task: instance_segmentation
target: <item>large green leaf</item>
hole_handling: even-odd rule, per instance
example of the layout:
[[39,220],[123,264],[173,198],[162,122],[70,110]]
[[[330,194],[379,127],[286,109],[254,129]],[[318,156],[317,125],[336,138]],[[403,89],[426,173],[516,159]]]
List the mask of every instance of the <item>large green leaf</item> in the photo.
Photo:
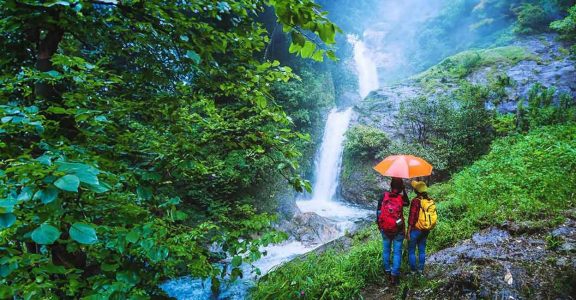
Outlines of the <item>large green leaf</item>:
[[54,182],[54,185],[60,189],[65,191],[74,192],[78,192],[78,189],[80,182],[79,178],[75,175],[65,175]]
[[99,184],[95,185],[89,184],[82,185],[84,186],[88,189],[96,193],[103,193],[108,191],[112,188],[107,183],[100,181]]
[[50,186],[45,189],[39,191],[35,193],[34,198],[34,200],[40,200],[42,203],[47,204],[53,202],[57,197],[59,192],[58,189],[53,186]]
[[16,201],[14,200],[2,200],[4,201],[0,201],[0,213],[10,213],[14,211],[14,205],[16,205]]
[[0,229],[8,228],[14,224],[16,220],[16,216],[14,214],[10,213],[2,213],[4,214],[0,214]]
[[190,58],[191,59],[196,63],[194,64],[199,64],[201,61],[201,56],[200,58],[199,54],[192,50],[188,50],[186,53],[186,57]]
[[6,277],[12,273],[12,272],[18,268],[18,263],[16,262],[12,262],[12,263],[0,265],[0,277]]
[[55,227],[51,225],[48,224],[44,224],[34,230],[31,235],[32,240],[38,244],[44,245],[48,245],[54,243],[60,236],[61,232]]
[[17,200],[18,201],[27,201],[31,199],[33,194],[33,189],[29,186],[22,188],[22,190],[20,194],[18,195]]
[[98,185],[99,183],[97,176],[100,172],[99,170],[91,166],[85,164],[79,163],[59,162],[55,162],[58,167],[57,171],[60,171],[69,174],[77,176],[79,180],[83,183],[94,185]]
[[126,236],[126,241],[133,243],[137,242],[140,236],[139,232],[134,229],[133,228]]
[[307,41],[306,41],[301,51],[301,55],[303,58],[307,58],[311,57],[313,53],[316,48],[316,46],[313,42]]
[[72,225],[69,231],[69,233],[72,239],[82,244],[88,244],[88,245],[96,243],[98,240],[95,229],[91,225],[83,223],[77,222]]
[[117,280],[126,284],[127,285],[132,286],[138,283],[140,280],[139,276],[135,272],[128,270],[126,271],[118,272],[116,275],[116,280]]

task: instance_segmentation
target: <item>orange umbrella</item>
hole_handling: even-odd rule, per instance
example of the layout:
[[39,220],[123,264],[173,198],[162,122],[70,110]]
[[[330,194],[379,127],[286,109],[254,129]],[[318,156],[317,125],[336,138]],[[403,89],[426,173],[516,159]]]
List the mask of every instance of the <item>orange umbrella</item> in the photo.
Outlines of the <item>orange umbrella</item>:
[[385,176],[404,178],[410,178],[430,175],[433,167],[423,159],[412,155],[393,155],[387,157],[374,167],[376,171]]

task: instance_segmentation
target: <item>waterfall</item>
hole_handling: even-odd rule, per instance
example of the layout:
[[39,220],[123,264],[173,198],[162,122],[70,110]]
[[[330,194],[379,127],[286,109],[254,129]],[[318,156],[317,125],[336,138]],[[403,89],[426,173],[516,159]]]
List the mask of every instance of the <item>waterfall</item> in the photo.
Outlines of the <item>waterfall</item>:
[[[351,207],[340,202],[334,199],[336,193],[340,171],[345,133],[348,127],[350,120],[352,111],[351,107],[341,111],[334,109],[329,113],[324,132],[322,143],[316,163],[315,173],[315,180],[311,200],[296,201],[298,206],[302,212],[314,212],[324,217],[337,221],[343,231],[354,220],[366,215],[366,211]],[[370,56],[364,43],[356,37],[352,35],[348,35],[348,42],[352,44],[354,48],[354,60],[358,76],[359,94],[363,97],[367,96],[371,91],[378,89],[379,85],[376,67]]]
[[338,111],[334,109],[330,112],[327,120],[320,150],[319,163],[317,163],[315,168],[316,180],[313,186],[313,190],[312,201],[318,201],[323,202],[330,201],[335,195],[338,182],[338,178],[340,171],[345,133],[348,127],[351,115],[351,107],[343,111]]
[[328,115],[321,146],[315,166],[315,178],[311,200],[301,200],[296,202],[302,212],[313,212],[321,216],[334,221],[342,232],[351,226],[353,221],[366,215],[366,211],[347,205],[335,199],[336,192],[339,181],[345,135],[345,133],[348,127],[352,112],[351,108],[340,111],[335,108]]
[[348,42],[353,45],[353,52],[356,70],[358,75],[359,93],[362,98],[366,97],[370,92],[379,88],[379,84],[377,71],[375,63],[371,58],[364,42],[359,39],[353,35],[348,35]]

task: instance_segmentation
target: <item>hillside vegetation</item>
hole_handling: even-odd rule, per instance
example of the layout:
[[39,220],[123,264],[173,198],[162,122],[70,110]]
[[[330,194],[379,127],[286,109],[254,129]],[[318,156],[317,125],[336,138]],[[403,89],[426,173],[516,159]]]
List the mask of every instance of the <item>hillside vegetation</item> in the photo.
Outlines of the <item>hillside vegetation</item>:
[[[458,173],[448,182],[431,186],[430,193],[438,202],[439,223],[429,236],[427,252],[431,253],[454,244],[460,240],[468,238],[478,230],[505,222],[529,222],[538,227],[545,227],[559,224],[564,220],[561,212],[576,205],[574,190],[576,179],[572,174],[576,168],[576,123],[565,125],[557,125],[538,128],[526,134],[516,134],[497,140],[492,144],[490,152],[471,166]],[[354,246],[347,252],[329,251],[319,255],[313,255],[285,264],[261,280],[254,293],[254,299],[291,299],[297,297],[308,299],[350,299],[358,297],[362,289],[367,283],[379,281],[384,275],[381,265],[381,239],[375,225],[356,235]],[[403,273],[407,272],[406,263],[403,263]]]

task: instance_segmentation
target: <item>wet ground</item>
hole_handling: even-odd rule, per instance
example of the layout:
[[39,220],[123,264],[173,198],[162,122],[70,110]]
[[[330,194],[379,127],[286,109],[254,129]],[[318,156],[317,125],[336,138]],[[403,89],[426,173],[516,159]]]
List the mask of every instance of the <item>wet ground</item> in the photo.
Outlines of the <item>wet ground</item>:
[[363,292],[364,299],[508,299],[576,299],[576,211],[571,211],[563,224],[550,228],[532,227],[528,224],[517,224],[509,223],[496,227],[492,227],[477,233],[470,239],[464,241],[453,247],[442,250],[429,256],[425,276],[420,278],[419,288],[411,288],[411,284],[404,284],[397,288],[389,288],[385,279],[379,284],[369,286]]

